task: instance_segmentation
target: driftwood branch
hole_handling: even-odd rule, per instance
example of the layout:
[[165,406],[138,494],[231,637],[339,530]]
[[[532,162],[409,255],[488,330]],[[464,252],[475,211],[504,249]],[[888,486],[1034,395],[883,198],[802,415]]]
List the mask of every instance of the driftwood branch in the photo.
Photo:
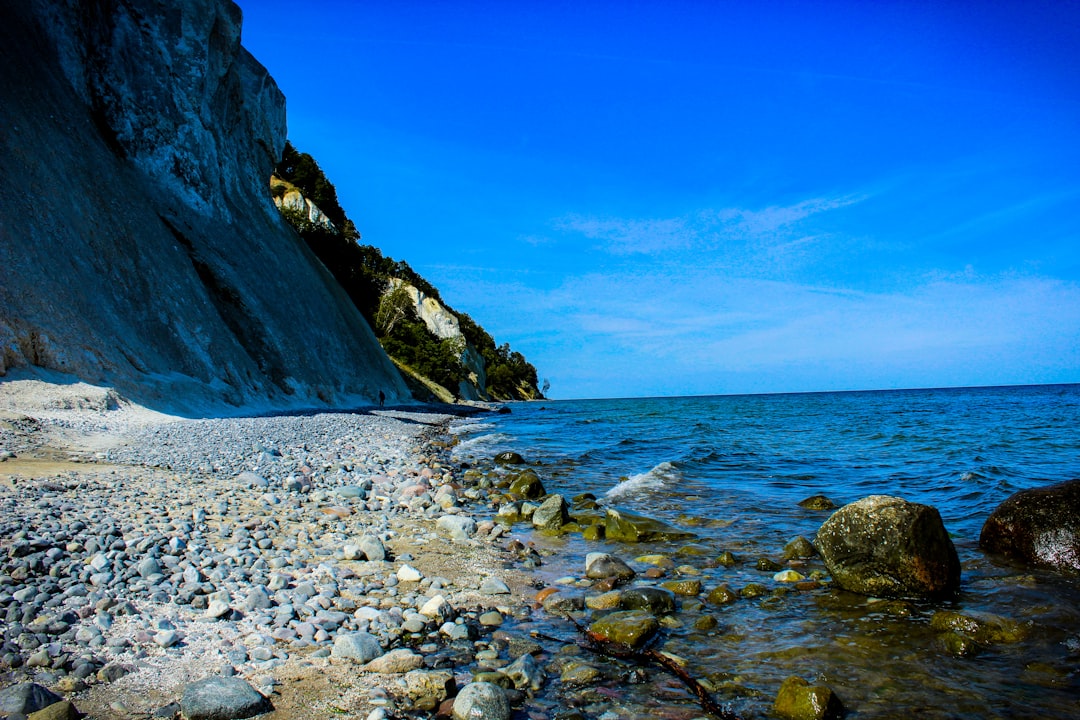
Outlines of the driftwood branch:
[[[592,632],[582,626],[573,617],[565,616],[574,625],[582,639],[578,644],[585,649],[600,655],[647,665],[656,665],[676,676],[695,696],[702,709],[719,720],[742,720],[739,716],[723,708],[702,685],[672,658],[657,650],[648,648],[637,649],[625,644],[611,641]],[[536,637],[557,642],[563,641],[533,632]]]

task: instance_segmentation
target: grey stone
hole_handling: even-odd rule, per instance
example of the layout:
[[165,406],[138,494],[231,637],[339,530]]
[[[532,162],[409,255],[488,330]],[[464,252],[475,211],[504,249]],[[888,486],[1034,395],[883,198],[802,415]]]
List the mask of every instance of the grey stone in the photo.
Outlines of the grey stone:
[[457,542],[468,541],[470,537],[476,533],[477,525],[475,520],[466,516],[456,515],[443,515],[436,522],[436,528],[440,533],[448,536],[453,540]]
[[7,714],[19,713],[26,715],[38,711],[63,700],[63,698],[44,687],[35,683],[26,682],[4,688],[0,692],[0,712]]
[[510,720],[510,707],[504,690],[496,684],[481,682],[475,682],[467,685],[460,691],[453,704],[453,717],[457,720]]
[[636,573],[621,559],[608,553],[590,553],[586,555],[585,566],[585,573],[587,578],[594,579],[602,579],[614,577],[621,581],[626,581],[634,578]]
[[511,590],[505,582],[498,578],[494,577],[489,577],[484,580],[479,589],[480,594],[491,595],[511,594]]
[[364,632],[338,634],[335,640],[331,655],[336,658],[351,659],[363,663],[367,663],[383,654],[383,650],[377,638],[372,634]]
[[247,682],[237,677],[211,677],[190,684],[185,687],[180,702],[181,709],[187,720],[237,720],[251,717],[274,710],[271,702]]
[[569,522],[568,506],[563,496],[555,494],[550,496],[542,502],[532,515],[531,521],[534,527],[549,530],[557,530]]

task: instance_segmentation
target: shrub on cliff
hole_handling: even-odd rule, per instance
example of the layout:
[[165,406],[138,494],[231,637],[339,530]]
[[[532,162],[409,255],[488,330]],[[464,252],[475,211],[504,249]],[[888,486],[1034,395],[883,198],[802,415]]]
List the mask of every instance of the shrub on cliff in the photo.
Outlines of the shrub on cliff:
[[[538,388],[536,369],[519,353],[511,350],[508,344],[498,346],[493,338],[467,314],[453,312],[442,299],[437,289],[406,263],[384,256],[378,248],[360,243],[360,235],[339,204],[335,189],[312,156],[298,151],[289,142],[275,171],[276,176],[294,185],[326,215],[339,231],[311,222],[303,213],[289,208],[282,208],[283,216],[334,276],[372,328],[389,356],[456,394],[460,382],[469,376],[461,361],[462,348],[453,342],[436,337],[391,288],[391,278],[399,278],[437,301],[457,316],[465,340],[478,351],[484,360],[487,382],[486,392],[494,399],[534,399],[542,396]],[[276,185],[277,192],[284,192],[283,186]]]

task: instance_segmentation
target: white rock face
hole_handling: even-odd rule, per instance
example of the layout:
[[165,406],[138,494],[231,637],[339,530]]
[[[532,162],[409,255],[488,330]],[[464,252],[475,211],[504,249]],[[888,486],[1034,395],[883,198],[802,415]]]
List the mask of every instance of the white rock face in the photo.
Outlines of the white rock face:
[[489,400],[483,390],[486,386],[485,361],[477,349],[468,344],[460,328],[460,322],[457,316],[436,299],[428,296],[416,287],[399,279],[392,279],[393,286],[404,285],[405,289],[412,301],[417,315],[434,335],[441,339],[458,341],[463,349],[460,356],[462,363],[471,375],[469,383],[460,382],[459,395],[464,400]]
[[336,227],[317,205],[307,198],[298,190],[298,189],[288,188],[282,196],[273,196],[274,203],[281,210],[292,210],[299,213],[313,224],[336,232]]
[[0,128],[0,180],[6,190],[0,197],[0,376],[18,368],[62,371],[92,384],[116,388],[122,394],[151,408],[179,411],[216,405],[311,406],[375,401],[381,389],[390,403],[410,399],[406,386],[345,293],[299,241],[272,204],[266,182],[285,144],[285,99],[263,67],[240,46],[240,9],[228,0],[112,0],[100,4],[70,0],[33,0],[10,4],[0,25]]

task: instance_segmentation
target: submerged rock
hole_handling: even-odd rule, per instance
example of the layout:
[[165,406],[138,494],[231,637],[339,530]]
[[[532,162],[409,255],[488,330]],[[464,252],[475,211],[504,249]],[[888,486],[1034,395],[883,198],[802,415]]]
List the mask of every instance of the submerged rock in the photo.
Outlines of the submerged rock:
[[824,495],[819,494],[807,498],[799,502],[798,505],[805,509],[820,511],[834,510],[837,506],[833,501]]
[[940,611],[935,613],[931,620],[931,628],[942,635],[942,641],[949,652],[955,655],[969,655],[982,647],[999,644],[1011,644],[1023,641],[1029,634],[1032,626],[1030,622],[1022,622],[987,613],[962,613],[951,611]]
[[635,648],[639,648],[646,644],[659,629],[659,622],[655,616],[643,610],[626,610],[612,613],[593,622],[590,627],[590,631],[604,640],[629,646]]
[[783,682],[775,700],[773,710],[776,715],[787,720],[830,720],[842,717],[844,710],[842,703],[831,689],[824,685],[812,686],[801,677],[791,676]]
[[504,452],[496,455],[494,459],[494,463],[501,465],[520,465],[525,463],[524,459],[518,452]]
[[959,589],[960,567],[958,555],[936,509],[895,497],[874,495],[845,506],[828,518],[818,531],[817,547],[835,582],[844,589],[866,595],[885,597],[937,597],[951,595]]
[[660,615],[674,613],[676,609],[674,593],[669,589],[654,587],[638,587],[623,591],[621,595],[621,606],[628,610],[635,610],[639,609],[646,610],[655,615]]
[[693,533],[685,531],[658,520],[620,510],[608,509],[605,518],[605,536],[608,541],[634,542],[674,541],[691,539],[697,536]]
[[1029,565],[1074,574],[1080,573],[1080,479],[1049,486],[1020,491],[1012,495],[996,508],[984,524],[980,536],[980,545],[986,552],[997,553]]

